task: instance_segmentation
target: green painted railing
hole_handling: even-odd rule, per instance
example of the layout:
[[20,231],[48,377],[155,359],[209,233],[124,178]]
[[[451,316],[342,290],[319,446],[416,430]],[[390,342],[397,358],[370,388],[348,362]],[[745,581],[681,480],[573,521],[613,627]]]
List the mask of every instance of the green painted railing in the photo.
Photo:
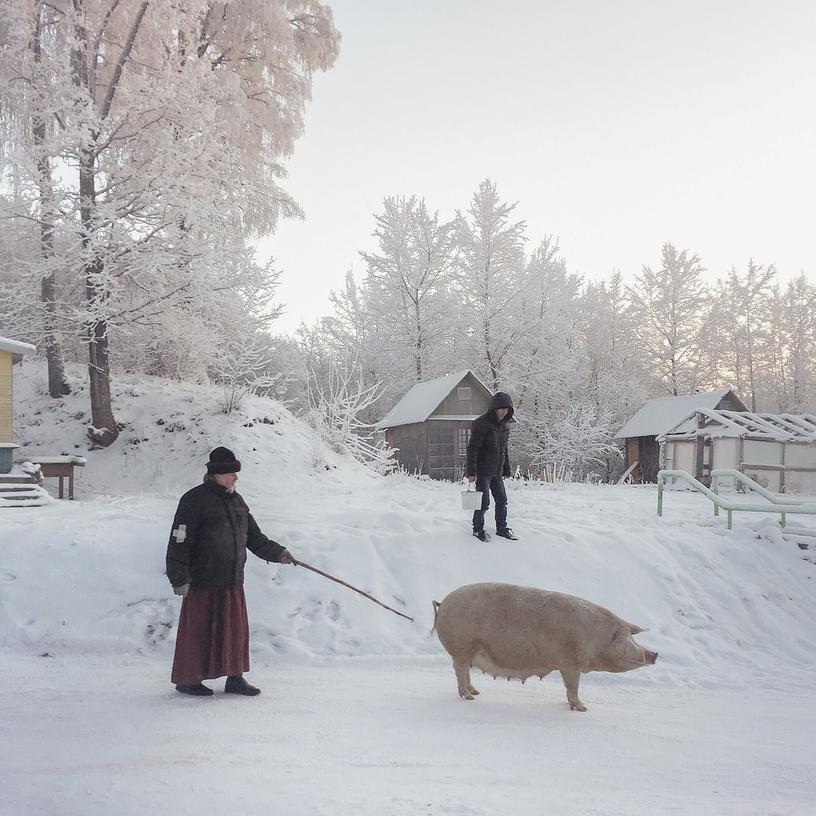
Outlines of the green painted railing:
[[[719,494],[719,481],[723,478],[731,478],[750,490],[761,495],[774,505],[793,505],[800,506],[810,504],[805,501],[792,498],[787,496],[783,498],[778,494],[774,493],[758,483],[739,470],[731,469],[716,469],[711,471],[712,482],[710,487],[714,493]],[[781,513],[781,526],[786,527],[786,511]],[[715,506],[715,515],[719,515],[719,508]]]
[[[781,517],[781,526],[785,527],[787,514],[807,514],[816,515],[816,503],[806,503],[787,499],[783,500],[740,472],[731,470],[712,470],[712,489],[708,488],[684,470],[662,470],[658,473],[657,482],[658,491],[657,508],[657,515],[662,517],[664,484],[667,478],[679,478],[711,500],[714,506],[714,513],[717,517],[721,508],[727,512],[727,528],[732,530],[732,516],[734,511],[779,513]],[[767,503],[740,502],[718,494],[719,478],[734,477],[743,484],[768,499]]]

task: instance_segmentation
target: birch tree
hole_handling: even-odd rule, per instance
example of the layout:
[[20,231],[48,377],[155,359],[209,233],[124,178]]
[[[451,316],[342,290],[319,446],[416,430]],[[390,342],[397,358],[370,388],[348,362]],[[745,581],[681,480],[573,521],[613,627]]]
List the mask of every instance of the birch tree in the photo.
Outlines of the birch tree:
[[71,90],[53,111],[63,130],[60,160],[76,174],[65,183],[71,199],[65,221],[72,224],[81,255],[76,270],[84,284],[84,303],[75,310],[84,325],[89,357],[94,442],[107,445],[118,435],[110,397],[111,336],[123,325],[157,318],[167,309],[191,310],[190,303],[203,303],[202,291],[222,279],[239,288],[241,275],[248,270],[246,240],[273,230],[279,217],[299,215],[299,209],[280,185],[286,159],[303,128],[303,115],[314,71],[331,67],[340,43],[328,8],[312,0],[237,0],[227,3],[156,4],[145,0],[55,0],[47,6],[58,21],[59,43],[70,56],[66,71]]

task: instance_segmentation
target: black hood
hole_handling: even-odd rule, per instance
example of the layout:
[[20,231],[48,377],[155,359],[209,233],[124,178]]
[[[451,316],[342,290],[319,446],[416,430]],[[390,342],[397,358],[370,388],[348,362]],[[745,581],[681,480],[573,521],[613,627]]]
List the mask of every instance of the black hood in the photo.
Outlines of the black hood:
[[508,412],[503,421],[504,422],[509,422],[513,417],[514,409],[512,400],[508,393],[499,392],[494,395],[491,404],[491,412],[498,408],[507,408]]

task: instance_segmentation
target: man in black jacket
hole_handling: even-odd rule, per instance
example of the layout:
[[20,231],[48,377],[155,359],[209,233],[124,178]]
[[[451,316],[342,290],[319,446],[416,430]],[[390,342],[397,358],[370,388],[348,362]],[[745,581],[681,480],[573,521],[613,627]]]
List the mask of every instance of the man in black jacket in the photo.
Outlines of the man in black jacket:
[[509,427],[514,411],[512,400],[508,394],[499,391],[493,398],[490,410],[473,421],[467,452],[467,475],[470,482],[475,482],[477,491],[482,493],[482,508],[473,512],[473,535],[482,541],[489,541],[489,535],[484,529],[484,516],[490,505],[490,492],[495,500],[496,535],[512,540],[518,539],[507,525],[507,497],[502,477],[511,477],[508,451]]
[[249,628],[243,584],[247,549],[262,559],[287,564],[297,564],[286,548],[266,537],[260,530],[243,498],[235,490],[241,465],[230,449],[219,447],[211,451],[204,482],[183,495],[175,515],[166,558],[167,574],[175,593],[183,598],[179,622],[171,680],[179,692],[196,696],[210,696],[214,692],[201,681],[227,675],[224,692],[252,696],[261,692],[242,677],[249,668]]

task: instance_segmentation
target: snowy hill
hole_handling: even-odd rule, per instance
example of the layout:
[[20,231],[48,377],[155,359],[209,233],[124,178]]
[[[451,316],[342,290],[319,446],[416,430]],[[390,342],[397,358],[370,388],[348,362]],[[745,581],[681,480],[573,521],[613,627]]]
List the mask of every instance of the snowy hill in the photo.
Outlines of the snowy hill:
[[170,653],[177,603],[163,574],[165,546],[177,497],[200,480],[209,449],[221,443],[235,450],[243,464],[239,485],[262,528],[305,561],[341,576],[417,618],[413,625],[312,574],[250,558],[247,589],[257,656],[291,653],[308,656],[440,654],[439,644],[428,636],[432,621],[431,602],[465,582],[499,580],[550,588],[585,596],[652,630],[641,638],[662,653],[657,671],[638,674],[634,682],[670,678],[698,684],[773,679],[783,659],[793,677],[816,668],[816,641],[811,632],[816,613],[816,570],[799,549],[770,532],[762,538],[753,530],[773,520],[738,514],[736,530],[728,533],[701,497],[686,493],[669,494],[665,519],[655,517],[653,488],[605,486],[510,487],[510,512],[522,540],[479,545],[469,536],[468,515],[459,508],[459,486],[398,476],[378,478],[353,461],[328,450],[309,428],[276,401],[251,397],[239,413],[226,416],[217,411],[218,394],[202,387],[143,378],[118,384],[116,411],[125,428],[110,449],[87,450],[84,434],[86,394],[78,393],[58,404],[42,399],[43,370],[28,364],[18,379],[18,432],[24,454],[78,452],[88,456],[75,503],[59,502],[37,509],[7,509],[0,520],[3,574],[0,636],[6,645],[43,650],[116,648]]
[[[484,693],[476,704],[459,703],[447,656],[431,633],[433,600],[468,582],[495,580],[545,587],[585,597],[646,628],[638,640],[661,654],[656,666],[622,675],[591,674],[581,682],[590,717],[614,717],[613,734],[624,719],[658,717],[647,736],[636,731],[604,757],[604,803],[618,791],[631,805],[640,777],[616,758],[633,751],[664,769],[677,761],[658,752],[663,728],[674,728],[692,758],[702,725],[728,700],[744,697],[746,711],[805,699],[807,712],[787,750],[798,751],[813,718],[813,679],[816,668],[816,569],[811,556],[780,536],[773,517],[738,513],[731,532],[696,493],[672,492],[666,496],[664,518],[656,518],[653,487],[509,484],[510,520],[521,540],[479,543],[469,535],[469,515],[459,507],[459,486],[399,476],[381,478],[328,449],[285,407],[267,399],[249,399],[239,414],[218,414],[218,395],[207,388],[144,378],[119,381],[114,409],[125,428],[109,450],[86,449],[86,393],[77,393],[56,404],[43,398],[44,370],[27,362],[15,372],[17,436],[28,454],[80,453],[89,459],[77,485],[77,501],[0,510],[0,642],[6,665],[22,666],[46,710],[64,700],[63,682],[86,684],[86,672],[100,677],[110,701],[98,708],[85,694],[80,717],[119,718],[119,682],[137,695],[124,714],[138,739],[151,740],[140,719],[177,715],[169,673],[179,604],[163,574],[166,543],[178,495],[201,480],[208,451],[220,443],[232,448],[243,464],[238,487],[264,530],[303,560],[338,575],[415,618],[413,624],[306,570],[265,563],[249,555],[246,584],[252,634],[252,678],[263,687],[271,683],[297,701],[287,724],[297,729],[311,704],[295,689],[316,687],[339,701],[336,714],[321,708],[320,721],[334,740],[363,723],[372,705],[352,696],[356,688],[366,699],[400,690],[403,715],[381,713],[393,733],[412,728],[418,711],[440,725],[424,724],[436,763],[446,762],[442,745],[462,726],[457,718],[489,718],[481,726],[495,740],[508,716],[522,735],[533,719],[567,709],[558,675],[525,687],[473,677]],[[341,795],[325,781],[320,807],[310,808],[291,779],[283,813],[415,813],[423,794],[403,807],[385,808],[375,793]],[[800,813],[808,760],[802,757],[795,781],[785,778],[768,795],[794,797],[779,810],[722,807],[707,787],[698,791],[701,809],[682,810],[688,777],[679,778],[671,801],[679,812]],[[30,806],[14,813],[89,813],[87,799],[55,757],[55,771],[75,810],[30,805],[36,785],[17,775],[14,790]],[[32,760],[43,753],[37,718],[36,706],[7,738],[21,740]],[[767,758],[743,757],[744,772],[721,771],[735,792],[752,773],[773,777],[772,748]],[[417,757],[378,730],[377,756],[401,755],[408,769]],[[587,812],[573,793],[548,789],[557,812]],[[736,738],[745,753],[759,738],[711,726],[712,740]],[[137,795],[130,813],[145,812],[163,800],[158,790]],[[181,787],[172,792],[173,813],[195,812]],[[137,690],[112,672],[116,664],[148,685]],[[487,754],[474,759],[474,790],[483,785],[478,763],[493,767]],[[509,774],[493,793],[519,791],[519,780]],[[312,757],[321,727],[316,724],[302,755]],[[491,807],[458,808],[426,812],[496,813]],[[329,664],[337,684],[309,672]],[[658,701],[668,701],[672,724],[660,719]],[[245,805],[244,813],[265,812],[261,798]],[[99,737],[104,751],[117,750],[114,735]],[[228,718],[216,728],[230,751]],[[668,795],[660,778],[653,779],[652,797]],[[337,780],[356,778],[338,759]],[[596,801],[592,813],[639,812],[604,808]],[[575,759],[599,747],[592,743],[576,749]],[[578,726],[552,724],[562,736]],[[510,749],[507,769],[523,758]],[[286,703],[268,716],[289,716]],[[690,758],[689,774],[706,774]],[[524,802],[538,802],[533,787]],[[25,758],[10,764],[21,773]]]

